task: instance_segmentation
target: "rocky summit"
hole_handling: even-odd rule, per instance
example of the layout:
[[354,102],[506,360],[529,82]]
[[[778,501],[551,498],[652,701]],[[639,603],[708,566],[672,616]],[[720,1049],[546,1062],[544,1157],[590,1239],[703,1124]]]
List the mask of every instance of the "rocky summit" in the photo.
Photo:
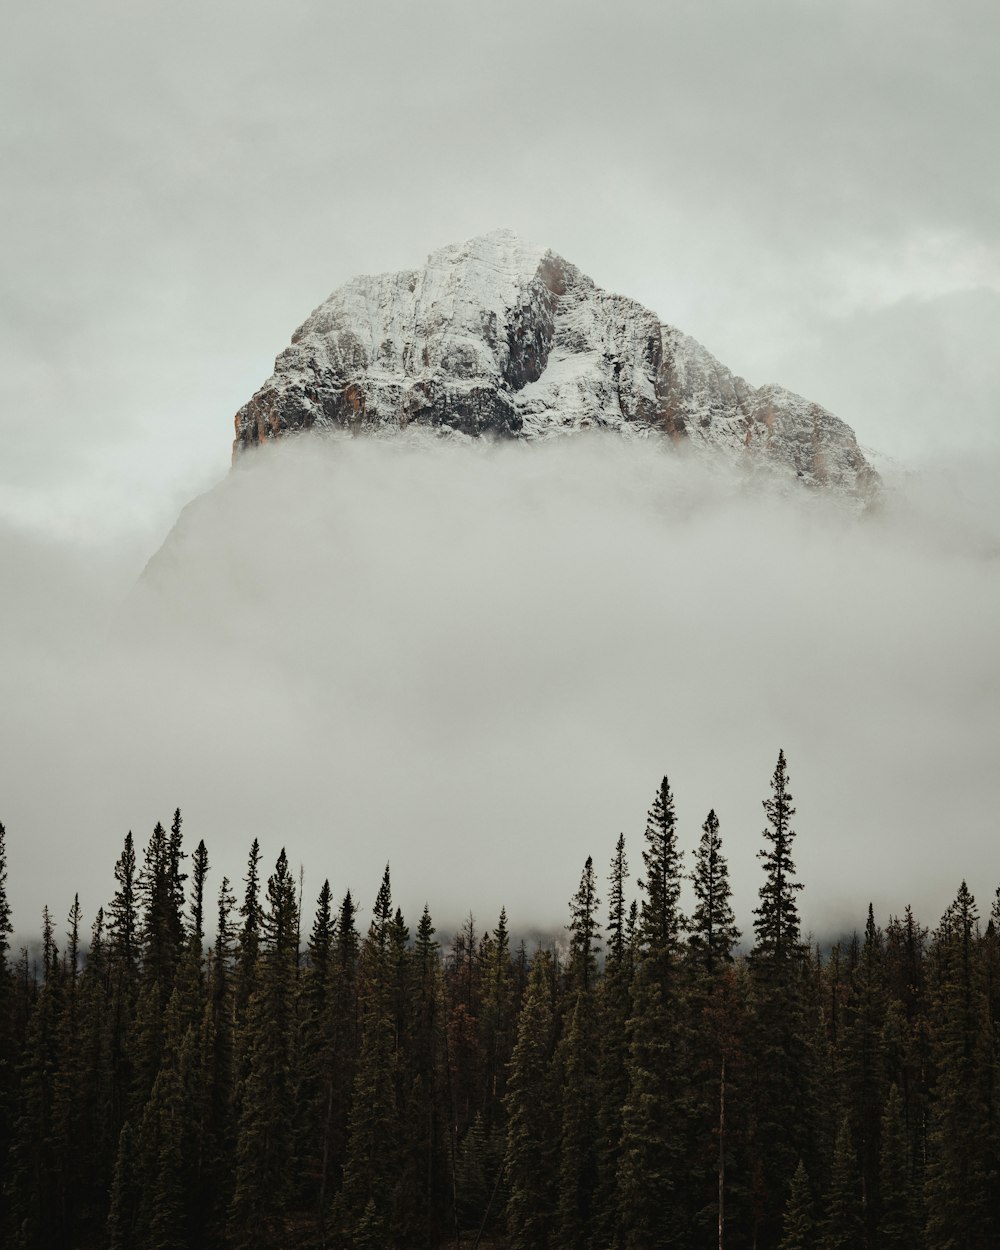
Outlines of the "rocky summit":
[[535,440],[587,429],[615,430],[625,436],[658,437],[756,468],[772,468],[814,487],[825,487],[863,499],[875,493],[880,480],[861,452],[852,429],[821,406],[773,384],[755,388],[731,372],[700,345],[637,302],[602,290],[586,275],[552,251],[530,246],[508,231],[499,231],[433,252],[421,269],[352,278],[311,314],[276,360],[274,374],[236,415],[234,453],[282,435],[310,429],[393,433],[421,426],[445,435]]

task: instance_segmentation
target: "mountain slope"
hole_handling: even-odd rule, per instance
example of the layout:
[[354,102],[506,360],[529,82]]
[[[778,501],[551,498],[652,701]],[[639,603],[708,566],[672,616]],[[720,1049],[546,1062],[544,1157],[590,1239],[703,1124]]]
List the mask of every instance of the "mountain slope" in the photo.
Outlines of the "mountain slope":
[[633,300],[603,291],[578,269],[550,251],[526,245],[509,231],[499,231],[432,253],[423,269],[355,278],[339,289],[306,320],[276,361],[274,374],[235,417],[234,454],[279,435],[312,428],[375,432],[423,426],[444,434],[532,440],[589,428],[612,429],[626,435],[657,436],[754,465],[781,468],[807,483],[866,497],[877,489],[879,478],[860,452],[852,429],[822,407],[775,385],[754,388],[722,366],[706,349]]

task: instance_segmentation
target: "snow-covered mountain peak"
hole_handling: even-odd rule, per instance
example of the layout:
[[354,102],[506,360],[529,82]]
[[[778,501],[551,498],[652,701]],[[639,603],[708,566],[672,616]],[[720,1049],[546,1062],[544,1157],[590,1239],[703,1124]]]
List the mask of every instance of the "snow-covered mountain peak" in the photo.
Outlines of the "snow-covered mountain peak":
[[787,470],[810,485],[827,485],[863,498],[877,488],[878,476],[864,458],[849,427],[819,406],[776,386],[754,389],[719,363],[706,349],[633,300],[605,292],[556,253],[525,242],[510,230],[499,230],[433,251],[422,268],[354,278],[331,295],[294,333],[291,345],[277,358],[274,374],[236,416],[234,455],[250,445],[305,428],[394,433],[415,425],[453,436],[539,439],[586,429],[611,429],[625,436],[654,436],[749,464]]

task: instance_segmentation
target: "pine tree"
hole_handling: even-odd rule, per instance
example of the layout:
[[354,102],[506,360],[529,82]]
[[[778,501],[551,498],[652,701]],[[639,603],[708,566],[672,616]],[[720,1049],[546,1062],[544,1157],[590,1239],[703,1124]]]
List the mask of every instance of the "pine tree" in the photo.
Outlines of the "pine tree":
[[596,963],[595,950],[599,947],[596,890],[591,856],[587,858],[578,889],[571,902],[570,945],[565,998],[570,1023],[559,1045],[558,1069],[562,1074],[563,1091],[559,1165],[559,1244],[566,1250],[585,1250],[592,1234],[598,1173],[598,1143],[594,1130],[598,1112],[598,1029],[595,997]]
[[687,1040],[683,1029],[678,959],[682,918],[679,912],[681,857],[676,840],[676,817],[668,781],[664,776],[648,815],[644,853],[645,876],[639,883],[644,892],[637,932],[637,960],[633,983],[633,1006],[627,1029],[629,1090],[622,1112],[622,1142],[618,1180],[618,1200],[623,1250],[641,1250],[652,1243],[687,1240],[689,1212],[684,1201],[684,1158],[687,1146],[688,1110],[684,1077]]
[[689,1018],[691,1061],[688,1080],[694,1136],[689,1148],[690,1180],[688,1184],[698,1236],[712,1226],[718,1228],[720,1241],[725,1239],[729,1185],[726,1175],[733,1158],[733,1147],[743,1110],[740,1099],[745,1025],[742,979],[734,974],[733,948],[741,937],[733,916],[727,864],[722,852],[718,818],[712,809],[705,820],[691,878],[697,904],[690,923],[687,954],[689,984],[686,1011]]
[[259,869],[261,854],[257,838],[252,842],[248,858],[247,874],[244,880],[244,893],[240,911],[243,921],[238,943],[235,990],[235,1015],[237,1026],[242,1024],[254,986],[262,920],[262,910],[260,902],[260,880]]
[[722,965],[732,961],[732,953],[741,936],[732,911],[727,862],[722,854],[718,818],[712,809],[702,827],[702,834],[695,860],[695,867],[691,877],[697,904],[691,919],[690,950],[704,973],[710,976]]
[[480,1033],[480,1052],[483,1056],[485,1077],[482,1117],[487,1135],[502,1128],[505,1119],[504,1106],[508,1069],[515,1039],[515,1011],[513,978],[506,911],[502,907],[496,927],[493,931],[488,961],[482,971],[484,978]]
[[862,1204],[866,1219],[867,1239],[872,1240],[875,1232],[874,1224],[878,1208],[879,1138],[884,1078],[882,1039],[886,1009],[883,935],[875,924],[873,907],[869,904],[864,942],[851,978],[843,1040],[845,1091],[855,1132],[860,1165]]
[[627,913],[625,905],[625,884],[628,874],[624,835],[619,834],[609,876],[609,910],[607,928],[607,956],[603,978],[599,981],[597,1009],[599,1025],[597,1133],[598,1178],[595,1199],[594,1244],[612,1245],[617,1222],[617,1181],[621,1150],[622,1108],[628,1096],[627,1049],[627,1024],[631,1006],[630,987],[631,977],[630,936],[627,930]]
[[597,897],[592,857],[588,856],[581,877],[579,887],[570,904],[571,911],[569,957],[567,973],[567,988],[571,994],[590,994],[596,980],[597,954],[600,949],[599,926],[596,912],[600,901]]
[[765,868],[765,880],[760,890],[760,906],[754,909],[756,942],[754,954],[757,960],[768,959],[781,962],[802,953],[796,895],[803,883],[794,880],[795,866],[791,858],[791,845],[795,835],[790,823],[795,811],[789,790],[784,751],[779,751],[778,761],[771,781],[772,797],[763,800],[769,827],[762,833],[768,845],[757,853]]
[[792,1180],[784,1211],[783,1234],[778,1250],[813,1250],[814,1244],[813,1236],[814,1222],[812,1213],[813,1209],[813,1202],[810,1184],[803,1161],[800,1159]]
[[402,1159],[396,1189],[392,1232],[398,1245],[431,1247],[439,1243],[447,1192],[443,1125],[440,1113],[443,1101],[442,1031],[443,1027],[441,961],[429,909],[425,906],[418,925],[412,951],[405,951],[406,997],[401,1040],[397,1044],[397,1106]]
[[204,897],[205,883],[209,868],[208,856],[204,841],[200,840],[192,857],[192,885],[191,926],[190,930],[191,944],[197,948],[200,954],[204,938]]
[[909,1144],[904,1112],[904,1104],[897,1087],[893,1083],[887,1096],[881,1124],[880,1183],[881,1209],[878,1222],[877,1244],[880,1250],[916,1250],[922,1243],[913,1187]]
[[769,827],[764,830],[765,848],[758,853],[765,870],[754,926],[756,942],[750,956],[752,1008],[750,1048],[753,1066],[749,1110],[749,1125],[754,1233],[759,1246],[773,1245],[779,1240],[783,1206],[796,1165],[801,1158],[808,1172],[818,1176],[821,1153],[817,1138],[821,1126],[816,1115],[815,1029],[812,1002],[815,992],[806,949],[801,941],[796,896],[803,885],[795,879],[790,851],[794,836],[790,822],[794,813],[783,752],[779,752],[778,762],[771,780],[772,797],[763,801]]
[[395,1187],[399,1162],[396,1043],[393,962],[393,918],[389,869],[387,864],[374,906],[371,924],[360,954],[360,991],[361,1019],[360,1042],[353,1085],[343,1183],[335,1208],[335,1219],[347,1244],[356,1246],[377,1226],[384,1238],[392,1225]]
[[527,992],[519,1022],[506,1099],[508,1123],[505,1169],[508,1188],[507,1219],[511,1250],[534,1250],[550,1244],[555,1232],[556,1185],[555,1178],[559,1129],[555,1093],[551,1085],[550,1066],[554,1043],[554,1021],[552,999],[553,962],[550,953],[538,950],[533,960]]
[[861,1250],[864,1243],[861,1210],[860,1179],[848,1119],[844,1117],[837,1135],[832,1165],[830,1187],[826,1205],[826,1215],[822,1225],[819,1250]]
[[332,1057],[329,1051],[328,1033],[330,1005],[332,994],[333,950],[336,926],[332,911],[330,883],[325,879],[317,901],[315,916],[307,945],[307,961],[300,988],[302,1052],[301,1081],[295,1097],[298,1109],[296,1170],[307,1207],[316,1211],[319,1228],[323,1228],[325,1195],[322,1191],[325,1174],[324,1164],[329,1145],[326,1129],[331,1110],[332,1090]]
[[925,1187],[927,1214],[926,1239],[929,1250],[984,1250],[992,1245],[989,1198],[991,1191],[989,1143],[990,1139],[992,1056],[988,1008],[981,969],[978,910],[964,880],[935,935],[933,954],[932,1048],[936,1071],[931,1108],[931,1127]]
[[[9,959],[10,945],[9,938],[13,931],[12,913],[7,891],[7,867],[6,834],[4,826],[0,822],[0,1161],[6,1159],[12,1137],[15,1100],[15,1059],[16,1045],[14,1033],[14,978]],[[0,1220],[0,1236],[4,1230],[2,1218]]]
[[292,1183],[291,1169],[294,1147],[294,1121],[295,1055],[293,1047],[296,1025],[294,1008],[298,934],[298,910],[295,886],[283,848],[267,886],[268,905],[262,916],[259,979],[248,1006],[244,1046],[247,1068],[241,1091],[231,1223],[232,1237],[237,1246],[266,1246],[279,1244]]

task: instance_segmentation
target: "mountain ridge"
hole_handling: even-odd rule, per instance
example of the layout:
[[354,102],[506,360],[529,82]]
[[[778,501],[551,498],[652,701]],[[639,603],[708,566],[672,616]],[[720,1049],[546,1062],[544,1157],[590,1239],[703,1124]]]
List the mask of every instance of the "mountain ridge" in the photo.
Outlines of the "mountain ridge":
[[433,251],[422,268],[353,278],[338,289],[301,324],[275,362],[274,373],[236,415],[233,457],[269,439],[309,429],[393,434],[416,424],[446,436],[533,440],[589,429],[610,429],[630,438],[655,436],[756,468],[784,470],[808,485],[867,499],[877,492],[880,478],[863,454],[850,427],[821,406],[774,383],[755,388],[729,370],[702,345],[634,300],[605,291],[556,252],[524,243],[512,231],[500,230]]

